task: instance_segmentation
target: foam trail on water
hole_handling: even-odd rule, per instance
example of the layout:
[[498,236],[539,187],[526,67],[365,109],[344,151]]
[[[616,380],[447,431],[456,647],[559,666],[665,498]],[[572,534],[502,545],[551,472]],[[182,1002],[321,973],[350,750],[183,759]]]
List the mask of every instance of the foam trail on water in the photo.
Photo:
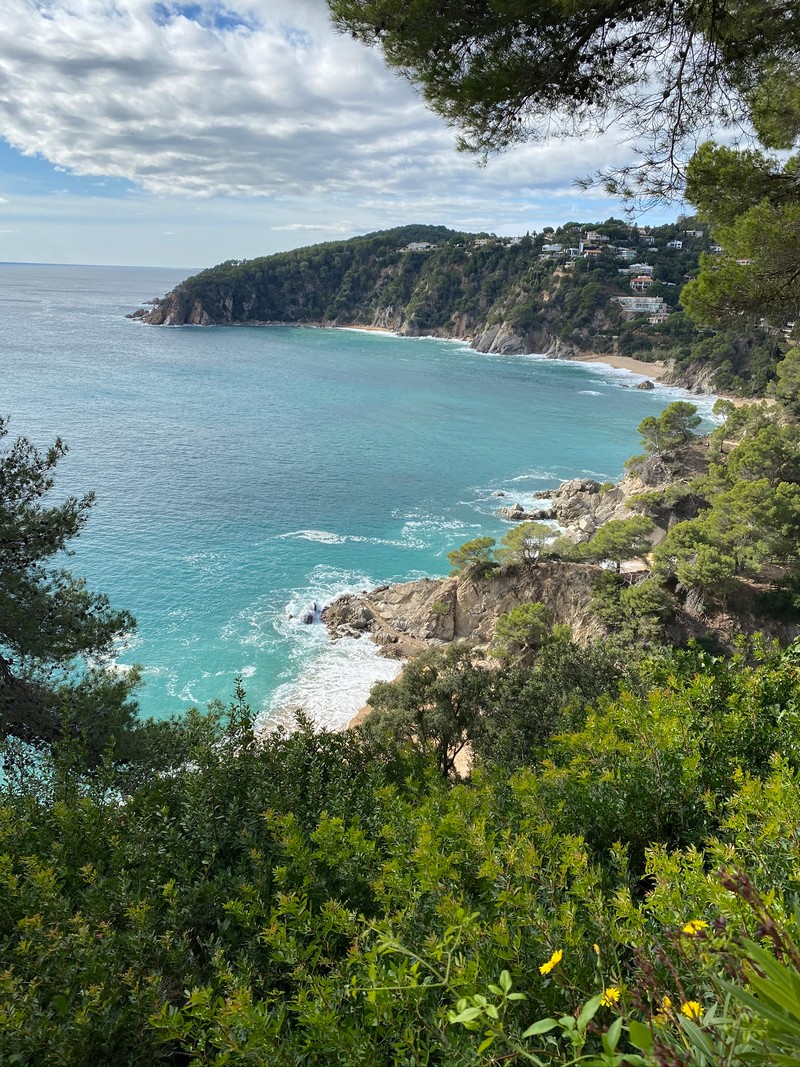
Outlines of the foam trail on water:
[[[401,663],[380,656],[378,647],[368,638],[342,638],[333,643],[325,632],[317,653],[308,663],[298,678],[279,687],[272,698],[268,718],[285,722],[291,709],[302,708],[310,717],[318,728],[343,729],[366,703],[373,683],[380,680],[390,681],[396,677],[402,668]],[[321,631],[323,627],[312,627]]]

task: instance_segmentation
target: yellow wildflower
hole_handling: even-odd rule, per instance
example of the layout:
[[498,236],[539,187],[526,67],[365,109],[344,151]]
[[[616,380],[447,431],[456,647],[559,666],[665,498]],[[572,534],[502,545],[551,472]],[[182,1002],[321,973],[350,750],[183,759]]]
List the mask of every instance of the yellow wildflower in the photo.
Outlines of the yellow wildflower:
[[602,996],[601,1005],[605,1007],[614,1007],[618,1002],[620,998],[620,988],[613,986],[605,989]]
[[690,936],[694,936],[702,930],[708,928],[708,923],[703,920],[694,919],[687,922],[682,929],[683,933]]
[[700,1019],[703,1013],[700,1003],[696,1001],[689,1001],[681,1005],[681,1012],[687,1019],[694,1020]]
[[539,966],[540,974],[544,975],[548,974],[556,967],[563,957],[563,951],[559,949],[554,951],[549,961],[548,961]]
[[672,1002],[670,997],[665,995],[662,999],[661,1004],[661,1012],[668,1012],[672,1007]]
[[593,949],[596,955],[600,956],[600,949],[598,944],[594,942],[593,946]]

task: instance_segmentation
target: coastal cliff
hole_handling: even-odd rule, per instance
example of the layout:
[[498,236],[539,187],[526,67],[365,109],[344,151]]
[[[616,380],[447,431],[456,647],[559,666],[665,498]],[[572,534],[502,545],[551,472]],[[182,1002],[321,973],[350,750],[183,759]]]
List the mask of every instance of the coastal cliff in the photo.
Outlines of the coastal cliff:
[[[369,635],[390,658],[408,659],[432,644],[466,639],[487,650],[499,616],[524,603],[540,601],[550,609],[554,622],[570,625],[574,640],[583,645],[605,634],[605,627],[591,611],[593,586],[602,569],[592,564],[549,560],[533,568],[507,567],[480,578],[465,574],[436,579],[429,578],[381,587],[359,595],[344,595],[325,608],[322,617],[333,637]],[[615,485],[603,485],[589,478],[567,480],[554,489],[540,492],[543,508],[530,513],[520,512],[518,506],[498,508],[498,515],[512,522],[530,519],[553,521],[575,544],[586,543],[603,524],[635,515],[634,498],[645,492],[662,494],[670,487],[689,486],[691,479],[708,470],[708,439],[699,437],[671,457],[654,456],[635,473],[629,473]],[[653,546],[662,542],[671,526],[689,516],[685,502],[671,508],[664,504],[652,534]]]
[[341,596],[323,611],[323,620],[334,636],[358,636],[366,633],[392,658],[406,659],[424,650],[429,644],[468,639],[485,648],[490,644],[498,617],[522,603],[540,601],[552,607],[554,621],[570,625],[575,639],[584,644],[605,631],[589,610],[593,582],[599,572],[598,568],[589,564],[550,563],[530,570],[507,569],[483,578],[473,578],[468,575],[422,580],[381,587],[365,594]]
[[[710,243],[705,231],[693,230],[690,240],[678,224],[649,228],[644,236],[639,229],[612,218],[591,228],[576,223],[515,239],[459,232],[436,226],[406,226],[250,260],[231,260],[187,278],[169,293],[135,310],[129,317],[146,324],[167,326],[296,325],[323,327],[359,326],[393,331],[402,336],[429,336],[464,340],[481,353],[504,355],[536,352],[556,358],[623,357],[670,364],[664,381],[702,391],[760,393],[773,375],[776,358],[768,340],[713,338],[693,325],[680,309],[680,291]],[[658,302],[663,313],[654,316],[628,307],[632,289],[630,270],[644,269],[648,299]],[[630,267],[631,256],[642,260]],[[597,247],[587,246],[588,234]]]
[[[457,574],[384,586],[358,595],[341,596],[323,610],[322,618],[333,638],[369,636],[387,657],[407,660],[432,647],[466,639],[483,656],[490,651],[499,617],[522,605],[539,602],[548,608],[553,623],[569,625],[573,641],[583,646],[610,633],[595,600],[599,580],[605,572],[596,562],[582,562],[579,551],[576,557],[546,558],[532,566],[519,563],[502,566],[479,576],[468,569]],[[507,521],[546,520],[556,523],[565,538],[580,546],[590,541],[604,524],[647,513],[653,524],[649,539],[654,549],[663,543],[674,526],[695,519],[709,504],[698,492],[696,480],[709,472],[709,464],[724,458],[706,437],[696,437],[674,449],[637,458],[632,470],[615,485],[602,485],[591,479],[573,479],[541,494],[543,508],[526,514],[517,506],[497,510]],[[708,641],[731,648],[738,635],[761,632],[785,642],[794,639],[800,631],[799,625],[764,613],[763,598],[773,578],[768,572],[740,580],[734,593],[713,604],[698,604],[691,596],[673,597],[669,615],[664,617],[663,639],[679,646],[692,639]],[[648,577],[651,563],[637,559],[623,565],[623,585],[629,589]]]
[[[186,279],[169,293],[134,311],[129,317],[150,325],[177,326],[263,325],[358,326],[390,330],[402,336],[430,336],[464,340],[481,353],[504,355],[535,352],[557,358],[626,357],[670,363],[665,381],[699,391],[723,391],[762,396],[779,356],[774,338],[742,326],[730,337],[697,329],[680,308],[681,287],[698,268],[700,254],[710,247],[707,232],[673,224],[641,230],[613,218],[591,228],[578,223],[515,239],[459,232],[436,226],[406,226],[250,260],[230,260]],[[629,306],[633,286],[646,286],[647,300],[661,308],[659,315]]]

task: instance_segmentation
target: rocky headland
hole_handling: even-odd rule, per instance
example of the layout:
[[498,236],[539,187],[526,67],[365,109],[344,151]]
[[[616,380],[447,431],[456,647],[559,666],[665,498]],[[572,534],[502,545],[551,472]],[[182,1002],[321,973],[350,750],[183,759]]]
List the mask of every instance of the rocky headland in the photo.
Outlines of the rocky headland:
[[[515,240],[456,232],[443,227],[407,226],[250,260],[225,262],[184,280],[170,292],[133,311],[129,317],[148,325],[177,326],[293,325],[388,330],[400,336],[428,336],[462,340],[481,353],[500,355],[538,353],[552,358],[604,361],[624,367],[633,359],[639,374],[698,392],[714,392],[716,370],[700,352],[696,361],[686,346],[704,336],[681,317],[679,346],[673,332],[641,311],[627,309],[631,282],[615,251],[616,243],[637,242],[620,224],[607,225],[603,255],[594,261],[547,253],[543,235]],[[659,244],[641,250],[673,307],[683,280],[696,268],[703,241],[693,243],[678,254],[666,247],[675,225],[654,229]],[[736,365],[749,357],[744,352],[728,354]],[[564,232],[564,242],[572,242],[574,236]],[[639,387],[653,387],[649,379]]]
[[[593,587],[602,570],[596,564],[546,559],[533,566],[516,565],[499,568],[481,577],[464,574],[387,585],[356,595],[344,595],[323,609],[322,618],[332,637],[369,637],[387,657],[406,660],[433,646],[463,640],[471,641],[479,656],[488,652],[499,616],[520,605],[538,601],[549,607],[554,622],[570,625],[574,641],[585,645],[609,632],[592,610]],[[539,494],[545,507],[527,512],[522,507],[498,510],[510,522],[537,519],[557,524],[559,531],[577,543],[587,542],[604,523],[642,513],[635,506],[635,497],[647,493],[656,522],[651,537],[654,546],[660,544],[673,524],[696,516],[701,501],[692,494],[691,481],[708,470],[710,444],[706,438],[697,438],[674,453],[650,456],[613,486],[588,479],[572,479]],[[679,605],[665,635],[671,643],[681,645],[691,638],[712,640],[729,647],[739,634],[760,631],[785,641],[793,638],[800,629],[763,616],[757,609],[758,598],[767,586],[751,581],[743,582],[735,603],[712,611],[694,610],[689,602]],[[649,564],[644,561],[622,566],[630,582],[642,581],[649,575]],[[359,722],[369,710],[368,705],[358,716]]]
[[381,647],[384,654],[393,658],[406,659],[421,652],[432,643],[447,643],[457,640],[470,640],[478,647],[489,647],[497,618],[522,603],[541,601],[552,608],[555,621],[570,624],[576,640],[587,642],[603,633],[603,627],[593,619],[589,610],[592,586],[598,568],[588,564],[548,563],[532,569],[507,568],[482,578],[455,576],[436,579],[431,578],[381,587],[363,594],[341,596],[323,611],[323,620],[334,637],[368,635]]
[[[541,601],[551,610],[554,622],[569,624],[575,640],[584,644],[602,635],[606,629],[591,612],[592,586],[601,569],[594,564],[547,560],[533,567],[507,567],[477,579],[467,574],[388,585],[361,594],[342,596],[325,608],[321,616],[333,637],[369,635],[389,657],[406,659],[421,652],[427,645],[469,639],[479,648],[488,648],[499,616],[526,602]],[[671,457],[653,456],[615,485],[603,484],[591,479],[570,479],[552,490],[537,493],[546,506],[528,512],[519,505],[498,508],[498,514],[509,522],[535,520],[552,522],[575,543],[585,543],[606,522],[638,514],[631,500],[641,493],[665,492],[667,488],[689,482],[708,468],[708,441],[701,437]],[[685,498],[676,508],[665,507],[652,535],[653,546],[662,542],[670,526],[688,516]],[[647,572],[646,564],[629,568],[643,577]]]

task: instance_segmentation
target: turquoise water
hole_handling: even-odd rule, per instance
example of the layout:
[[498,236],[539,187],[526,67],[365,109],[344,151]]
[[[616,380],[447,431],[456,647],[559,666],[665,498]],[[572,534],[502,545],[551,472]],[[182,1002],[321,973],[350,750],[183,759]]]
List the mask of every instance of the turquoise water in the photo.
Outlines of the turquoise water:
[[187,272],[139,269],[0,265],[0,318],[3,338],[0,410],[12,416],[11,429],[44,445],[57,433],[71,445],[58,481],[62,492],[96,491],[97,504],[70,566],[138,618],[138,630],[116,656],[119,669],[140,661],[147,680],[139,698],[144,713],[161,716],[232,693],[234,676],[243,675],[252,705],[267,712],[303,702],[319,722],[339,726],[362,704],[371,682],[397,670],[366,641],[330,643],[321,625],[302,625],[296,616],[344,591],[448,570],[447,552],[480,533],[500,536],[507,527],[493,514],[500,503],[529,502],[533,492],[575,475],[615,479],[637,444],[636,424],[675,398],[672,390],[642,392],[620,387],[638,380],[619,371],[534,358],[483,356],[458,343],[344,331],[283,328],[151,328],[123,317],[143,300],[165,292]]

